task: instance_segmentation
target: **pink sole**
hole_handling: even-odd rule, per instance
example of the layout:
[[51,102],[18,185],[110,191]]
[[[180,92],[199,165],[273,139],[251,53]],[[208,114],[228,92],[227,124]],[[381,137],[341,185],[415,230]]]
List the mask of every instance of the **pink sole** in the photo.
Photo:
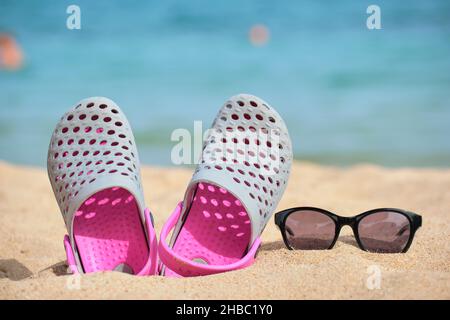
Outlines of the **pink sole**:
[[85,273],[99,271],[114,270],[117,266],[124,264],[132,269],[132,273],[137,273],[145,266],[149,252],[143,227],[141,222],[137,205],[133,196],[125,189],[116,187],[100,191],[88,198],[75,214],[73,229],[75,241]]
[[[197,187],[197,192],[184,225],[177,238],[173,251],[185,258],[190,260],[199,262],[203,261],[210,265],[227,265],[238,261],[243,257],[248,246],[251,234],[251,226],[250,221],[245,209],[237,199],[227,191],[212,184],[204,183],[199,183]],[[173,271],[166,268],[165,273],[166,276],[178,277],[179,275]]]

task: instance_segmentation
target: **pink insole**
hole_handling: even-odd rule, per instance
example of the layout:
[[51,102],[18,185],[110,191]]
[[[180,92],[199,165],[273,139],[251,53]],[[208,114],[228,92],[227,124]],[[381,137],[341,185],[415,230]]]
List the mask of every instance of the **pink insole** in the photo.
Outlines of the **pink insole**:
[[[173,247],[174,252],[190,260],[211,265],[225,265],[233,263],[240,260],[244,255],[250,240],[251,234],[251,225],[248,215],[239,200],[227,191],[212,184],[204,183],[197,184],[197,191],[186,220],[179,234]],[[175,272],[166,268],[165,273],[166,276],[178,276]]]
[[145,266],[149,252],[143,227],[140,219],[139,210],[133,195],[123,188],[116,187],[103,190],[98,192],[88,199],[84,203],[75,214],[73,229],[76,246],[85,272],[92,272],[108,270],[113,270],[122,265],[125,271],[136,274]]

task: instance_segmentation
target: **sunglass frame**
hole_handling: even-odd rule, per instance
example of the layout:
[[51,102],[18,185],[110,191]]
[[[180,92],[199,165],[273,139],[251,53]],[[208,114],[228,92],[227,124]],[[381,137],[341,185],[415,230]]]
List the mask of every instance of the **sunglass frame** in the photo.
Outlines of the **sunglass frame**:
[[286,221],[290,214],[300,211],[316,211],[329,217],[335,222],[335,235],[331,244],[328,249],[332,249],[339,237],[340,232],[343,226],[347,225],[351,227],[358,245],[362,250],[369,251],[364,246],[360,239],[358,229],[360,221],[367,216],[376,213],[386,211],[398,213],[406,217],[410,224],[410,235],[407,244],[401,252],[403,253],[408,251],[413,241],[415,233],[422,226],[422,217],[416,213],[396,208],[378,208],[367,211],[351,217],[343,217],[327,210],[315,207],[303,206],[305,207],[298,207],[287,209],[277,212],[274,216],[275,223],[279,228],[282,234],[283,240],[287,248],[291,250],[299,250],[292,247],[287,239],[286,230]]

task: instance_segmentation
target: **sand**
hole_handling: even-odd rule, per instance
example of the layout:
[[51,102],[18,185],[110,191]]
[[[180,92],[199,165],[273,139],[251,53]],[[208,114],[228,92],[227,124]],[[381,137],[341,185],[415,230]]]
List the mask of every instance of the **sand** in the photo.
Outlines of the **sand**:
[[[263,235],[263,245],[256,263],[247,269],[206,277],[173,279],[156,276],[140,277],[114,272],[99,273],[78,277],[67,275],[65,257],[62,240],[66,231],[44,169],[18,166],[0,162],[0,299],[194,299],[446,299],[450,299],[450,170],[409,168],[389,169],[371,165],[360,165],[347,168],[326,167],[302,162],[294,164],[288,188],[278,208],[309,205],[326,208],[342,215],[352,215],[376,207],[397,207],[411,210],[423,215],[423,226],[418,232],[408,254],[380,254],[368,253],[357,248],[349,228],[344,229],[334,249],[322,251],[290,251],[285,248],[279,232],[271,220]],[[183,194],[192,172],[188,169],[144,167],[142,172],[146,203],[154,211],[157,233]]]

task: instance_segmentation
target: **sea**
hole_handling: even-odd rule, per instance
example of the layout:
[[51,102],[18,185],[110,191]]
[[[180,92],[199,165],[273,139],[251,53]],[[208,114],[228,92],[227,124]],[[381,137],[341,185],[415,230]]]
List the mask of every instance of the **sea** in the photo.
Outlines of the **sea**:
[[[212,123],[217,112],[228,97],[242,92],[257,95],[273,106],[285,120],[292,140],[296,159],[334,166],[348,166],[360,163],[369,163],[392,167],[450,167],[450,0],[366,1],[282,0],[278,1],[236,0],[93,1],[83,0],[59,1],[32,1],[0,0],[0,32],[13,37],[23,52],[23,66],[17,70],[0,70],[0,159],[11,163],[45,167],[48,147],[52,132],[61,115],[84,97],[105,96],[115,101],[126,114],[134,132],[141,162],[151,165],[172,166],[171,151],[177,142],[171,141],[171,133],[180,127],[193,131],[194,121],[203,121],[205,129]],[[73,19],[71,5],[79,7],[79,29],[68,27],[68,20]],[[371,4],[377,7],[379,28],[370,29],[366,21],[375,18],[368,8]],[[264,31],[262,41],[256,43],[251,36],[253,28]]]

